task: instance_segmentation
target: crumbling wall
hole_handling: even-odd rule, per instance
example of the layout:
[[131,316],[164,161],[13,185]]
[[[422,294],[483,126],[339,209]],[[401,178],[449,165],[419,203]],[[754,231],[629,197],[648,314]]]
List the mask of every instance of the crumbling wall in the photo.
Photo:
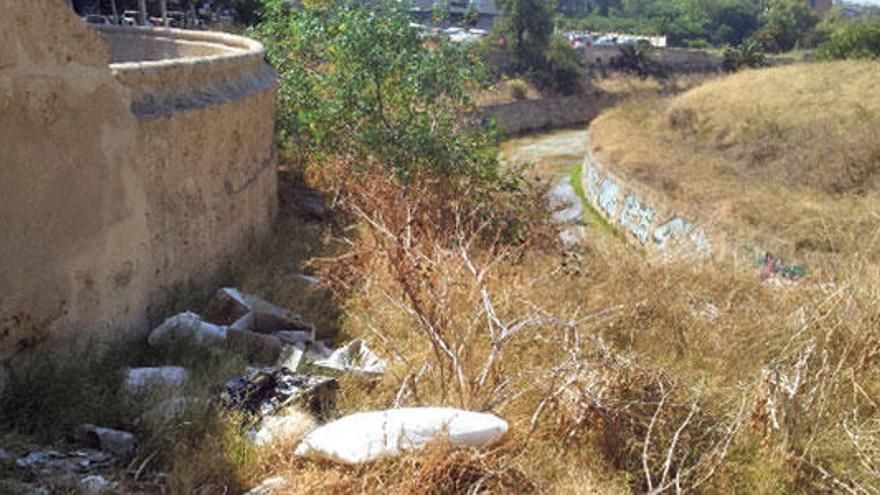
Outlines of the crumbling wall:
[[[0,293],[0,365],[45,341],[75,340],[80,344],[142,334],[148,327],[150,309],[159,304],[166,289],[181,282],[209,280],[231,258],[268,231],[276,209],[277,193],[274,146],[274,75],[264,62],[260,44],[232,35],[144,29],[98,34],[56,0],[0,1],[0,129]],[[119,57],[137,55],[137,51],[119,44],[120,39],[148,43],[153,36],[157,45],[137,48],[148,60],[110,64],[112,50]],[[152,53],[173,58],[150,61]]]

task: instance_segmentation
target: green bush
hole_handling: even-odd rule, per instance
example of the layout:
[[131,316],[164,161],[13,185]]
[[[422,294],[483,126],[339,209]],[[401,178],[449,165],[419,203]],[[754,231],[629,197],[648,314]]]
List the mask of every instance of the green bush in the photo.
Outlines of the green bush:
[[579,90],[582,72],[581,61],[580,57],[576,50],[572,48],[567,39],[561,36],[554,36],[550,41],[545,53],[546,67],[538,78],[542,85],[553,89],[564,94],[573,94]]
[[694,40],[687,40],[687,48],[698,49],[705,49],[711,46],[707,40],[701,39]]
[[526,98],[528,88],[528,84],[524,81],[520,79],[511,79],[508,84],[511,91],[512,96],[517,100],[522,100]]
[[864,18],[840,23],[831,33],[828,39],[818,46],[816,54],[817,59],[824,60],[870,58],[875,59],[880,57],[880,18]]
[[749,40],[737,47],[728,47],[724,50],[722,68],[727,72],[734,72],[744,67],[749,67],[754,68],[766,66],[766,56],[761,44],[754,40]]

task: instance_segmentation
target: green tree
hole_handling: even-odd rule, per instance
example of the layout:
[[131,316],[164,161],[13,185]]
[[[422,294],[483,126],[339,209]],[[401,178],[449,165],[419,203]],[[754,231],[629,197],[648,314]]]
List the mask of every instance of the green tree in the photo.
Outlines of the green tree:
[[514,65],[523,70],[542,70],[546,68],[547,62],[545,58],[545,54],[554,30],[552,15],[555,5],[554,0],[496,0],[498,5],[507,15],[501,19],[499,28],[506,36],[509,49],[514,59]]
[[866,17],[849,21],[841,21],[834,26],[827,40],[820,44],[817,48],[816,57],[821,60],[873,58],[880,58],[880,18],[874,17]]
[[278,114],[279,134],[282,144],[292,144],[314,164],[344,162],[352,174],[391,174],[403,184],[419,178],[433,177],[451,191],[476,188],[499,179],[496,143],[491,134],[476,124],[463,123],[462,116],[470,107],[469,89],[487,82],[487,74],[477,54],[471,49],[440,40],[428,47],[411,26],[408,12],[395,2],[376,2],[362,9],[357,1],[331,0],[310,8],[296,9],[288,7],[288,0],[267,0],[264,20],[252,32],[265,43],[269,62],[276,68],[280,78]]
[[810,39],[813,34],[813,30],[818,22],[817,17],[804,0],[769,0],[765,9],[760,16],[761,26],[757,36],[767,50],[774,52],[787,51],[799,46],[809,45]]

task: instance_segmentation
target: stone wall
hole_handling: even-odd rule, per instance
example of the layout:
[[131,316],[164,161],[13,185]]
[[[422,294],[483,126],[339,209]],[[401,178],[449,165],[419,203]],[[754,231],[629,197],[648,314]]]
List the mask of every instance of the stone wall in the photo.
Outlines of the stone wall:
[[487,106],[480,108],[479,112],[482,117],[490,116],[502,127],[507,134],[512,135],[541,130],[567,127],[590,122],[594,118],[603,110],[614,104],[614,98],[607,94],[594,95],[557,97],[549,97],[531,100],[523,100]]
[[79,345],[141,335],[149,327],[151,310],[160,305],[167,290],[177,284],[210,280],[226,262],[268,232],[276,210],[277,192],[274,146],[275,79],[258,43],[229,35],[144,28],[109,28],[96,33],[55,0],[35,0],[27,2],[4,2],[4,15],[0,17],[0,196],[0,227],[5,239],[0,245],[0,365],[44,342],[76,341]]

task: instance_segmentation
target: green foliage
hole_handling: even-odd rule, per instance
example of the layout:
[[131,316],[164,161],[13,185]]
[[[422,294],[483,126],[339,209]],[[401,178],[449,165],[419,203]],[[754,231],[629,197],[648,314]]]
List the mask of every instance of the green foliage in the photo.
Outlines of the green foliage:
[[343,161],[351,167],[350,173],[374,173],[379,166],[405,183],[425,175],[441,179],[452,189],[494,182],[499,175],[494,136],[483,128],[462,123],[462,114],[470,109],[469,88],[487,84],[487,73],[475,50],[439,40],[429,48],[411,26],[408,12],[397,2],[379,2],[362,9],[357,2],[342,0],[302,9],[289,9],[285,0],[267,0],[268,14],[253,32],[266,46],[268,59],[280,75],[278,129],[282,145],[295,145],[297,152],[306,154],[309,163],[322,166],[328,161]]
[[880,57],[880,18],[874,17],[865,17],[851,21],[842,21],[834,27],[827,40],[819,45],[816,52],[817,59],[823,60],[868,58],[873,59]]
[[612,66],[617,69],[627,72],[631,72],[636,74],[643,78],[653,75],[659,77],[663,75],[661,67],[654,58],[654,50],[653,46],[645,42],[641,42],[634,45],[624,45],[620,47],[620,55],[612,60]]
[[550,41],[545,54],[546,70],[538,76],[539,80],[543,79],[542,85],[553,89],[564,94],[574,94],[580,89],[581,71],[581,59],[575,49],[571,47],[567,39],[561,36],[554,36]]
[[766,56],[762,46],[756,40],[749,40],[737,47],[727,47],[724,52],[724,59],[722,65],[723,69],[728,72],[734,72],[744,67],[749,67],[754,68],[766,66]]
[[804,0],[769,0],[766,8],[760,16],[761,28],[756,34],[766,50],[773,52],[787,51],[797,47],[809,46],[815,34],[814,29],[818,22],[818,18],[809,7]]
[[524,81],[520,79],[513,79],[508,82],[513,97],[518,100],[522,100],[526,98],[528,88],[528,84]]
[[506,35],[507,46],[513,58],[514,64],[521,70],[544,70],[547,64],[545,53],[549,45],[554,28],[552,17],[554,6],[553,0],[498,0],[498,6],[508,15],[499,21],[499,31]]

